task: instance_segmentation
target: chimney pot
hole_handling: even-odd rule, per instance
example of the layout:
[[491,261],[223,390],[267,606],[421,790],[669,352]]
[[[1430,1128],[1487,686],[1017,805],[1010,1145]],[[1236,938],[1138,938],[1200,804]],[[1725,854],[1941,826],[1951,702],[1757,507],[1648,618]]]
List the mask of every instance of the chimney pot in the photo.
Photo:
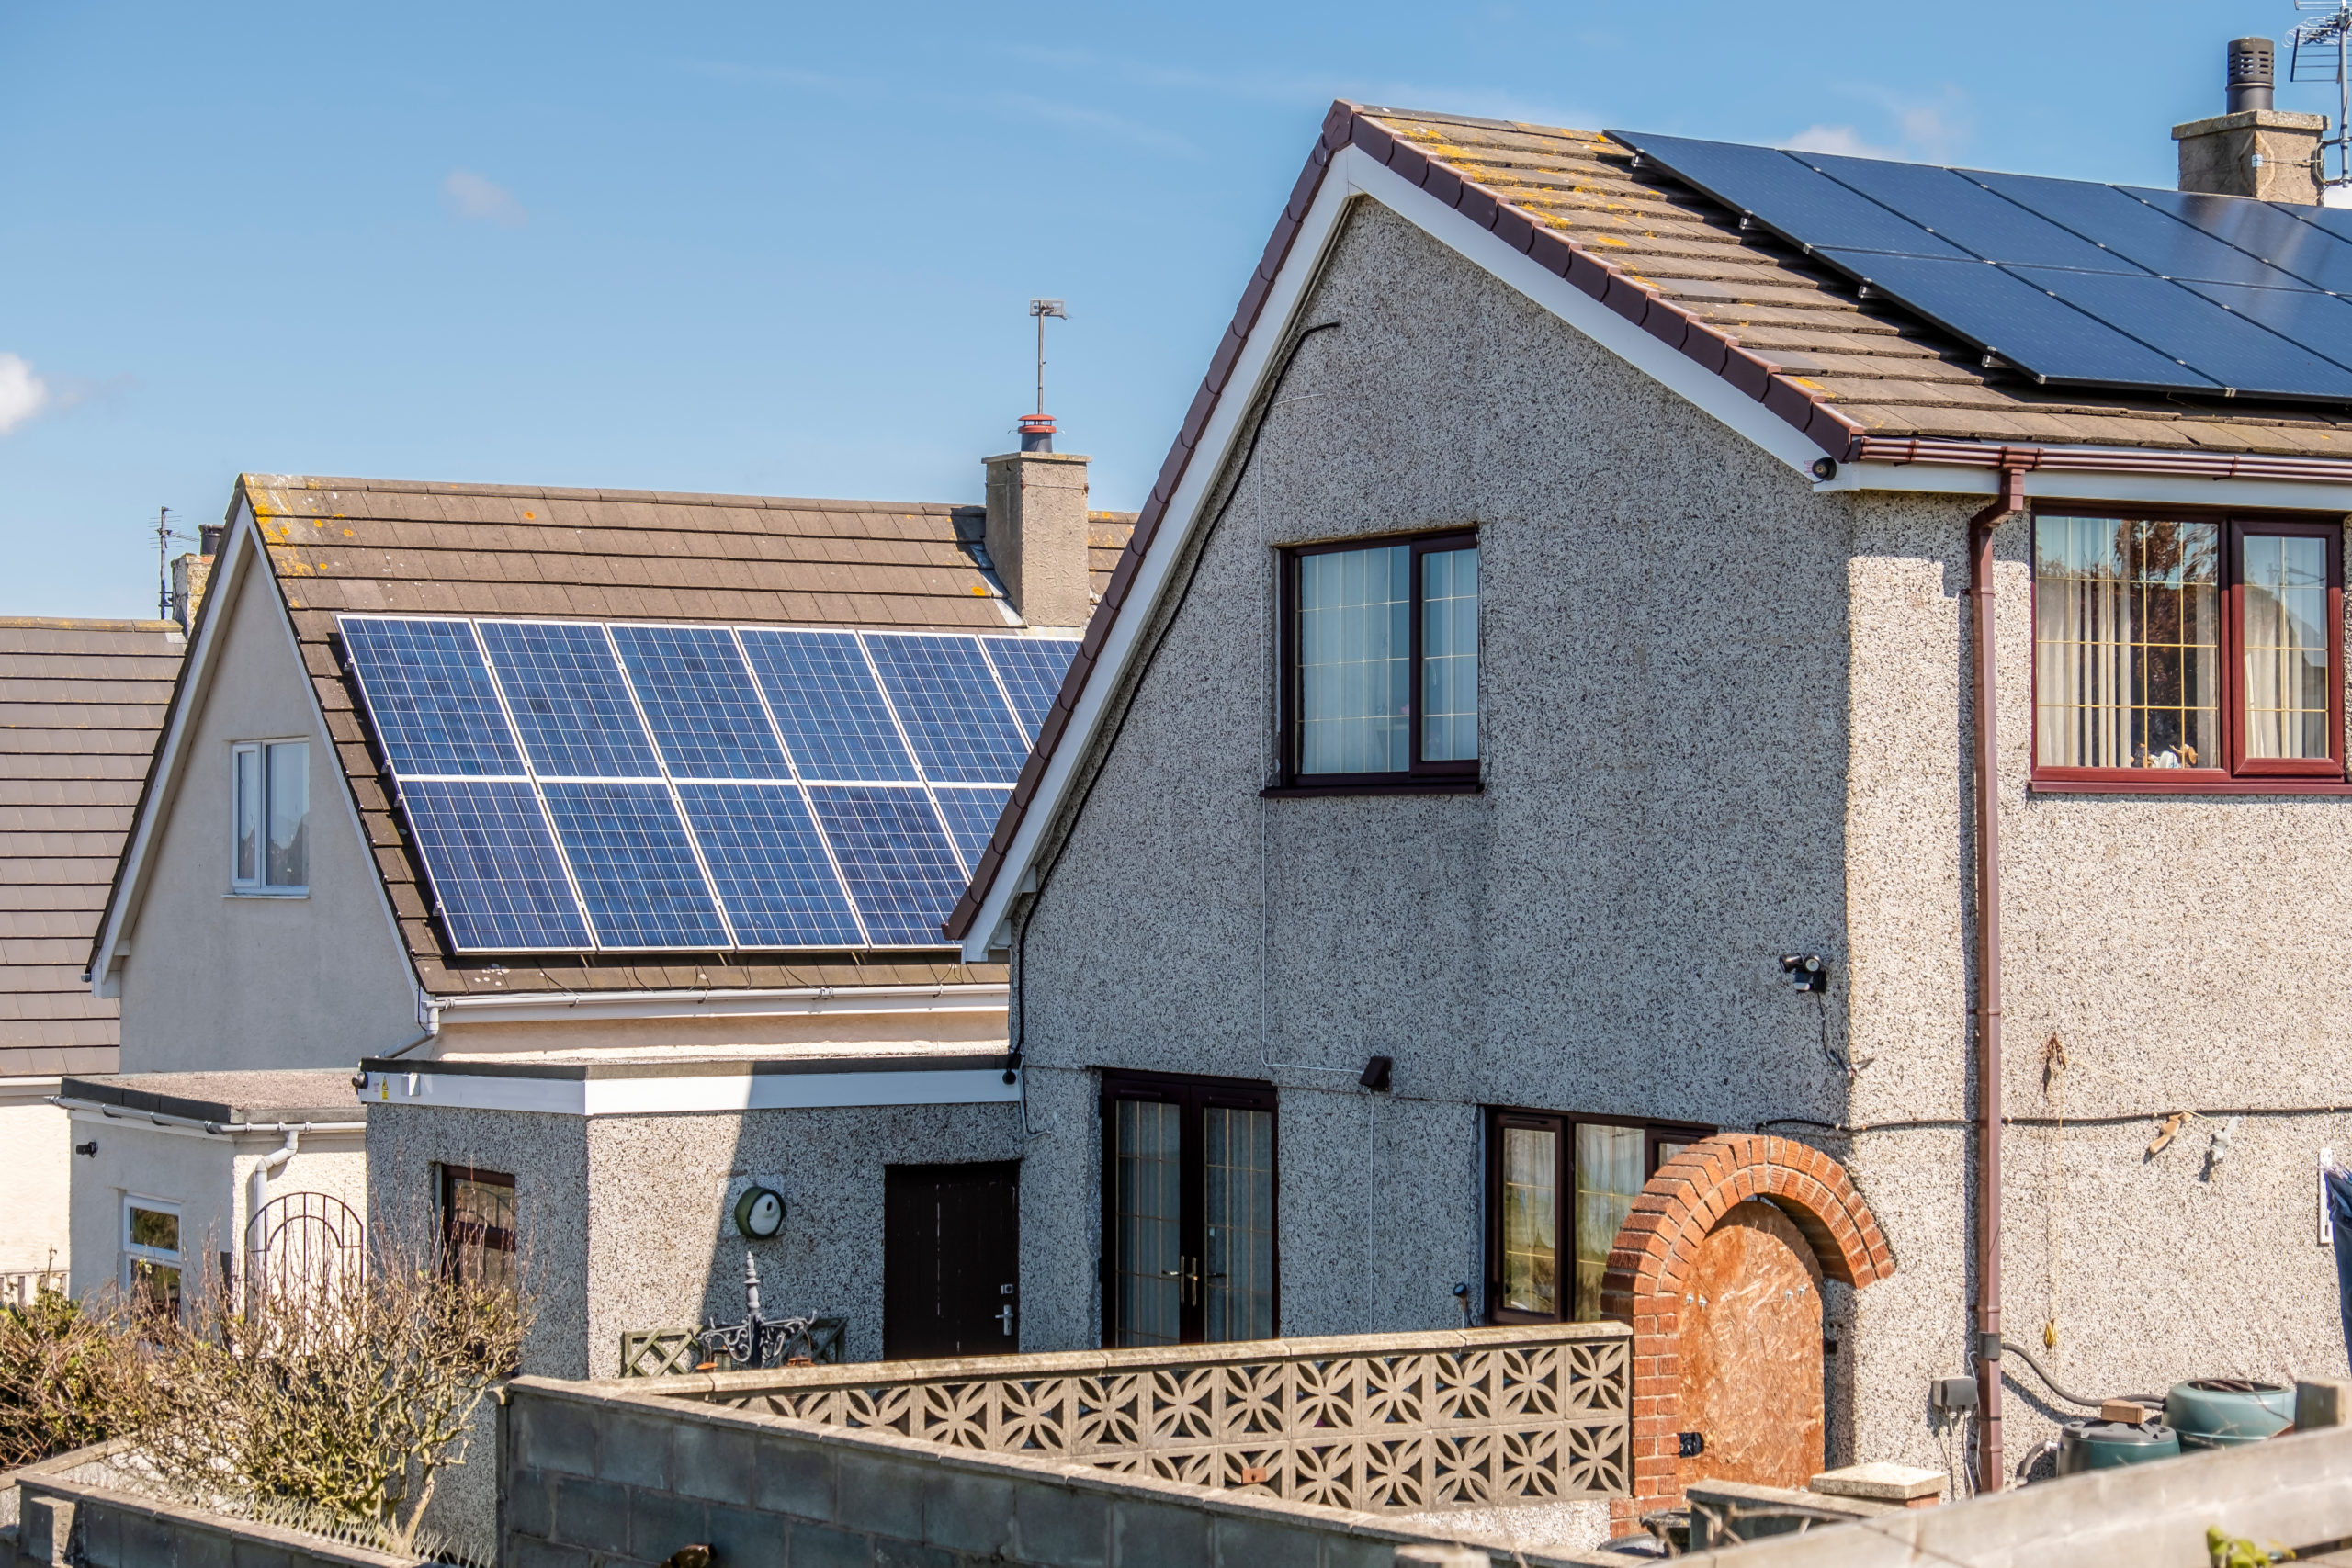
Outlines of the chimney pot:
[[2226,72],[2226,114],[2253,110],[2268,110],[2274,108],[2274,45],[2268,38],[2254,37],[2233,39],[2228,46]]
[[1022,415],[1018,424],[1021,443],[1020,451],[1052,453],[1055,424],[1054,416],[1042,413]]

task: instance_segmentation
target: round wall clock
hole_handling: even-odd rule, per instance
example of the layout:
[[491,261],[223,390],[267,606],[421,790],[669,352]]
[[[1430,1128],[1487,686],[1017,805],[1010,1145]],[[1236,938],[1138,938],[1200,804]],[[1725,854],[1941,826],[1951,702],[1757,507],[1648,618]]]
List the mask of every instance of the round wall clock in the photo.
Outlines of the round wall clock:
[[771,1239],[780,1232],[785,1217],[785,1203],[780,1194],[765,1187],[752,1186],[742,1193],[733,1212],[734,1222],[741,1234],[751,1239]]

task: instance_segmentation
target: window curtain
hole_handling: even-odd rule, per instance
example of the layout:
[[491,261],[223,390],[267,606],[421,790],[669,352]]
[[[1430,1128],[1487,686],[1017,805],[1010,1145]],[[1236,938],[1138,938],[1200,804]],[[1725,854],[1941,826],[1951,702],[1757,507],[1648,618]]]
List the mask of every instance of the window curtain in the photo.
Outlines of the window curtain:
[[2326,548],[2319,538],[2258,535],[2243,539],[2243,565],[2247,755],[2266,759],[2325,758],[2329,753],[2326,732],[2327,711]]
[[2036,717],[2038,759],[2043,765],[2085,768],[2220,766],[2215,694],[2218,654],[2218,524],[2043,516],[2035,526]]

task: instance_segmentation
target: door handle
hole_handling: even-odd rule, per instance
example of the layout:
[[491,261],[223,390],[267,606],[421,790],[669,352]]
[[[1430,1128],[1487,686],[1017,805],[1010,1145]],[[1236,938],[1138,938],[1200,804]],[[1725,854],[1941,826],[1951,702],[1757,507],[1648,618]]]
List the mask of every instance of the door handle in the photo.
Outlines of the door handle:
[[1000,1313],[995,1314],[1001,1321],[1003,1334],[1008,1337],[1012,1334],[1013,1307],[1008,1303],[1001,1307]]
[[1184,1288],[1189,1293],[1189,1304],[1201,1305],[1200,1259],[1185,1256],[1182,1259],[1182,1270],[1185,1276]]

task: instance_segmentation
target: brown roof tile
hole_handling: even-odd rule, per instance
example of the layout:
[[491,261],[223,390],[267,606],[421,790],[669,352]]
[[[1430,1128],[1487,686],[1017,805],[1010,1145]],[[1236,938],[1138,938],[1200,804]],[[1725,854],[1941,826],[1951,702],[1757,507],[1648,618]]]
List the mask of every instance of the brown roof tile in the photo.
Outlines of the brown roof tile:
[[82,976],[96,927],[181,661],[184,644],[171,623],[0,618],[0,1076],[112,1071],[116,1064],[118,1004],[94,997]]

